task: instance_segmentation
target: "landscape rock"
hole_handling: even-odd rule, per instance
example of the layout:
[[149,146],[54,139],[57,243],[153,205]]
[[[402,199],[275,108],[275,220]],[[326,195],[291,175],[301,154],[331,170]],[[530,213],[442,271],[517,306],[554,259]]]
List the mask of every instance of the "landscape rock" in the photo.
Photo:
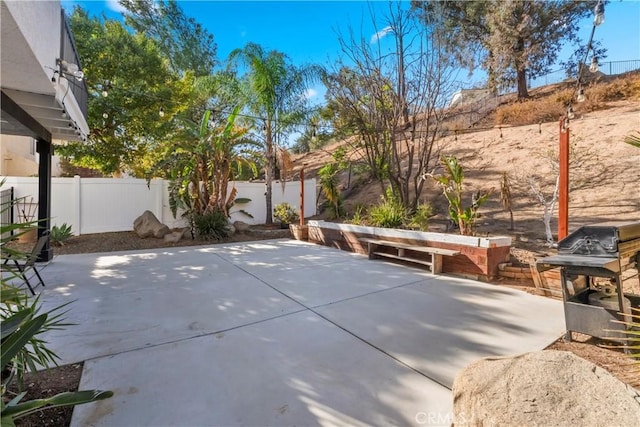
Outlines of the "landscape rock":
[[232,235],[236,233],[236,229],[234,225],[230,222],[228,222],[227,227],[226,226],[229,235]]
[[161,223],[152,212],[147,210],[142,215],[135,219],[133,226],[135,231],[139,237],[144,238],[151,237],[162,238],[171,232],[168,226]]
[[603,369],[569,352],[550,350],[523,354],[515,357],[482,359],[470,365],[457,375],[453,387],[455,426],[540,426],[544,425],[627,426],[640,426],[640,393],[622,382]]
[[238,233],[244,233],[250,230],[250,225],[244,222],[240,221],[235,221],[233,224],[235,228]]
[[186,228],[185,229],[174,231],[168,234],[164,235],[164,241],[171,243],[175,243],[180,241],[189,230],[190,229]]

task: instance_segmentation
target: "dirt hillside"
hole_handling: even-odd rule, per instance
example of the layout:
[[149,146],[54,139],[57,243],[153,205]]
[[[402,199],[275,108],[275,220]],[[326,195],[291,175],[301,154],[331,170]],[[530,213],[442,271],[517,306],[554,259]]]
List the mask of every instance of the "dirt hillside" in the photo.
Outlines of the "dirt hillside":
[[[456,155],[465,169],[465,187],[469,195],[475,190],[494,188],[494,193],[481,210],[482,214],[478,228],[479,234],[510,234],[523,243],[544,240],[544,227],[542,221],[543,207],[531,197],[528,185],[530,176],[537,177],[538,181],[553,184],[553,179],[549,180],[548,151],[558,149],[559,127],[558,121],[540,124],[514,127],[505,126],[489,130],[442,138],[439,143],[443,155]],[[570,122],[570,141],[576,145],[575,158],[586,157],[586,163],[570,167],[570,180],[579,187],[570,192],[570,231],[583,224],[611,220],[640,220],[640,150],[623,142],[625,136],[640,130],[640,103],[636,101],[608,102],[607,109],[578,115]],[[331,160],[331,153],[345,142],[337,142],[321,150],[297,156],[294,161],[297,170],[303,163],[308,176],[315,176],[320,167]],[[352,214],[357,204],[370,205],[378,202],[381,194],[379,185],[372,183],[362,183],[346,198],[345,205],[348,215]],[[445,225],[447,204],[434,182],[429,182],[422,197],[433,205],[437,214],[433,222],[435,230]],[[502,172],[507,172],[512,180],[513,209],[516,227],[515,233],[509,231],[509,215],[501,209],[499,193]],[[552,224],[554,232],[557,226],[555,220]]]

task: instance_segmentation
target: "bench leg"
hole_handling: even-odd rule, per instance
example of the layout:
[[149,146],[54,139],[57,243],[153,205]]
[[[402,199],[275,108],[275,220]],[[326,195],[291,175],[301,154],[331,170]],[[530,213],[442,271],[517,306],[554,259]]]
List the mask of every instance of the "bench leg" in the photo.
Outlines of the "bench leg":
[[370,260],[374,259],[374,254],[376,247],[376,245],[370,242],[368,242],[368,256]]
[[432,256],[432,273],[437,274],[442,273],[443,256],[439,254],[431,254]]

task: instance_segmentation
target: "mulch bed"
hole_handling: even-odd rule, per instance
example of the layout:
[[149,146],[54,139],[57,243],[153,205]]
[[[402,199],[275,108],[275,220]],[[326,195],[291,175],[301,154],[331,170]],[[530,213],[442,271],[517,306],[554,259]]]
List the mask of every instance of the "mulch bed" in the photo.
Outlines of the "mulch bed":
[[[22,399],[23,402],[30,400],[51,397],[59,393],[70,391],[77,391],[79,386],[83,367],[83,363],[75,363],[77,364],[66,365],[32,373],[27,373],[23,380],[23,385],[22,389],[18,386],[17,381],[13,380],[4,397],[10,399],[22,391],[28,392]],[[54,408],[48,408],[25,417],[16,420],[16,425],[26,427],[66,427],[70,425],[73,411],[73,407],[58,407]]]

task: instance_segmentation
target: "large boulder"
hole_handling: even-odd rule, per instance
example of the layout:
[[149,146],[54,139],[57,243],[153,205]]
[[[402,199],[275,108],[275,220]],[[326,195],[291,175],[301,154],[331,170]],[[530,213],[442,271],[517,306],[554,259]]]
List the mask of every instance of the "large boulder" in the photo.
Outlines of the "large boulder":
[[557,351],[540,351],[507,358],[486,358],[473,363],[458,374],[453,384],[454,412],[455,426],[541,426],[546,425],[579,426],[640,426],[640,394],[614,377],[607,371],[569,352]]
[[164,241],[170,243],[176,243],[180,241],[189,231],[189,228],[184,228],[184,229],[171,232],[165,235],[164,236]]
[[147,210],[142,215],[135,219],[133,226],[135,231],[139,237],[144,238],[151,237],[162,238],[171,232],[168,226],[161,223],[152,212]]
[[242,221],[235,221],[233,224],[235,228],[238,233],[244,233],[250,230],[250,225]]

